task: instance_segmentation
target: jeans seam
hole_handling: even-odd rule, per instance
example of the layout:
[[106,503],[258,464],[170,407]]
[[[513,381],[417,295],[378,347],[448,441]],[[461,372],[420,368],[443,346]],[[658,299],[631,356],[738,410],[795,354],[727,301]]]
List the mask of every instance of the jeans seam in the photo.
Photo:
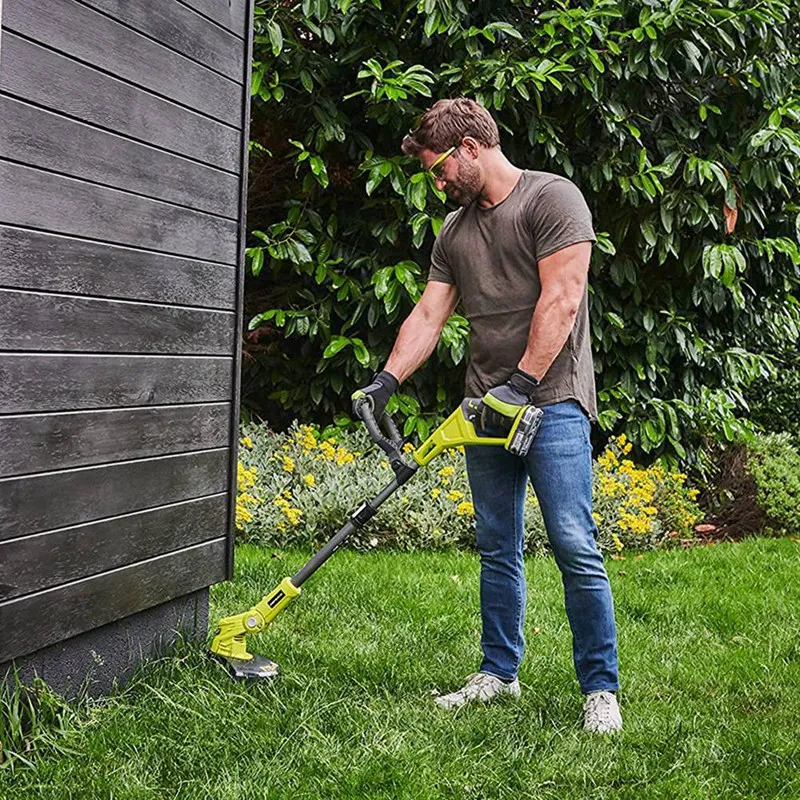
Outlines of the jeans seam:
[[[524,515],[523,518],[523,532],[518,531],[518,525],[516,503],[516,499],[518,492],[519,476],[522,475],[527,483],[527,475],[524,465],[520,465],[521,468],[517,470],[512,490],[512,508],[514,531],[514,549],[513,554],[515,563],[517,560],[518,549],[520,545],[520,536],[524,531]],[[515,668],[515,673],[518,672],[520,661],[519,646],[520,630],[522,607],[522,591],[520,575],[517,571],[517,607],[515,617],[515,637],[514,646],[516,663]]]

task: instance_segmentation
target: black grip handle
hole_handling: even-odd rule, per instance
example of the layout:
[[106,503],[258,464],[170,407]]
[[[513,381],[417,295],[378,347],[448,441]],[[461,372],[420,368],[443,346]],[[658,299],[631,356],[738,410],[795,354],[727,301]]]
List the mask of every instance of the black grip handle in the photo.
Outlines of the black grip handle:
[[[377,421],[374,415],[372,398],[364,395],[353,400],[353,413],[364,423],[371,438],[388,455],[393,456],[402,448],[403,440],[393,419],[384,411],[381,421]],[[384,434],[382,426],[386,429]]]

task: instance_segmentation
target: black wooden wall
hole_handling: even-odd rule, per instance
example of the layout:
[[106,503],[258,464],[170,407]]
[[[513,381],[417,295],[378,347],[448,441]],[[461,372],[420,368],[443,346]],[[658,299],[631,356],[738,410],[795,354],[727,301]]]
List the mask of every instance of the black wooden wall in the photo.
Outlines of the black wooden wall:
[[222,580],[231,572],[238,407],[238,383],[252,0],[3,0],[0,51],[0,663]]

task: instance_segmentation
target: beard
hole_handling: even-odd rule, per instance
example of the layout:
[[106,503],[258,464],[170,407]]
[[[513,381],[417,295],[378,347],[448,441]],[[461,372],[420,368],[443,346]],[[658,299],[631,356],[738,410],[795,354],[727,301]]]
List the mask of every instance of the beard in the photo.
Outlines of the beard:
[[470,162],[460,160],[457,154],[458,166],[456,177],[453,181],[448,182],[445,190],[448,197],[463,207],[469,206],[481,196],[483,188],[483,180],[480,168],[476,165]]

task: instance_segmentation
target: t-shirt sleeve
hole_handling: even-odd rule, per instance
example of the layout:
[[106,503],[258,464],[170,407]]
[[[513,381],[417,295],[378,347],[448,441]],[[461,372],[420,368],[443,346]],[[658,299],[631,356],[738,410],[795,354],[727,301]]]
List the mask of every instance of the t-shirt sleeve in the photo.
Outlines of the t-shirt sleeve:
[[530,222],[534,238],[537,261],[561,249],[580,242],[596,241],[590,210],[581,192],[575,184],[563,177],[550,182],[540,191],[530,207]]
[[451,284],[456,283],[452,270],[448,262],[445,248],[442,236],[444,232],[444,227],[437,237],[434,243],[431,255],[430,266],[428,277],[428,282],[435,281]]

